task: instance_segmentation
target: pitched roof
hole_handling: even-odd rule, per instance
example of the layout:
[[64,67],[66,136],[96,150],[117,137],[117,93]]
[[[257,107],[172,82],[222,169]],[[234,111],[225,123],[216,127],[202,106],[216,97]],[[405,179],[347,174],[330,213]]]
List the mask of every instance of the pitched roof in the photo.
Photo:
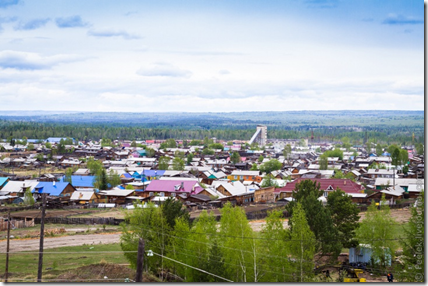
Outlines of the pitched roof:
[[33,193],[46,193],[50,195],[51,196],[59,196],[69,184],[68,182],[39,182],[38,184],[32,192]]
[[39,182],[35,180],[25,180],[24,182],[22,181],[10,181],[3,187],[1,191],[5,193],[22,192],[23,192],[23,187],[28,188],[30,188],[30,191],[33,191],[35,187]]
[[7,177],[0,177],[0,186],[2,186],[7,182],[9,178]]
[[[312,179],[305,179],[308,180],[315,181],[320,184],[320,190],[326,190],[331,186],[335,191],[338,187],[339,188],[346,193],[358,193],[365,189],[364,188],[364,187],[356,183],[349,179],[314,179],[310,178]],[[297,184],[303,181],[302,179],[298,179],[294,181],[289,183],[285,186],[276,190],[275,192],[291,192],[295,189],[296,185]]]
[[140,173],[140,174],[146,176],[154,177],[155,176],[160,176],[164,175],[165,171],[166,170],[145,170]]
[[94,187],[95,176],[74,176],[72,174],[71,178],[72,184],[74,187]]
[[[157,192],[185,192],[189,193],[194,191],[195,190],[195,186],[198,182],[196,179],[194,180],[155,180],[151,181],[149,185],[146,189],[146,191]],[[183,188],[181,188],[181,185],[183,185]]]
[[91,198],[94,194],[94,192],[82,191],[75,191],[70,198],[71,201],[76,200],[80,200],[87,201],[91,199]]

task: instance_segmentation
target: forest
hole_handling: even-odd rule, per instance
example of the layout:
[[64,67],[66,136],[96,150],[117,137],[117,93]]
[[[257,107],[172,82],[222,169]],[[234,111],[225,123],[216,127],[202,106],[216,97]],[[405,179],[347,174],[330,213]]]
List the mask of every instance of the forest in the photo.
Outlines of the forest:
[[132,140],[169,139],[199,139],[215,137],[222,140],[249,140],[255,131],[257,123],[268,126],[268,139],[290,139],[311,138],[313,132],[314,141],[335,141],[347,136],[353,144],[362,144],[367,138],[389,144],[396,143],[401,144],[424,143],[424,111],[329,111],[269,112],[206,113],[113,113],[109,112],[91,113],[60,113],[56,114],[37,112],[22,112],[1,112],[0,117],[0,139],[14,138],[45,139],[49,137],[70,137],[79,140],[98,140],[102,138]]

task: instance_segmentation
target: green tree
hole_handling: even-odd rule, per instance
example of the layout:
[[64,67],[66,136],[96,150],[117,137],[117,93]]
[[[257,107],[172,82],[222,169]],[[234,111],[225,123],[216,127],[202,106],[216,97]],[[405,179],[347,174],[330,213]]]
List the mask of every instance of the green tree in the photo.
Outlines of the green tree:
[[424,190],[422,190],[420,195],[417,200],[415,206],[411,208],[411,217],[407,225],[404,229],[404,237],[400,239],[401,244],[403,248],[403,253],[402,257],[405,273],[400,266],[400,274],[398,277],[400,282],[424,282],[424,257],[425,253],[424,242],[424,218],[425,220],[424,211]]
[[400,149],[400,164],[402,165],[407,164],[407,163],[409,159],[408,155],[408,151],[405,149]]
[[261,188],[270,187],[279,187],[277,180],[274,178],[272,174],[269,174],[265,176],[263,181],[261,185]]
[[24,204],[28,206],[33,206],[35,204],[35,200],[32,193],[31,192],[30,188],[26,188],[24,195]]
[[386,266],[386,261],[388,256],[392,258],[393,253],[396,248],[396,243],[395,241],[396,235],[394,231],[394,226],[396,222],[391,216],[389,207],[386,203],[385,197],[383,193],[382,197],[380,210],[379,211],[374,201],[372,201],[365,216],[356,232],[356,237],[361,244],[369,244],[372,250],[372,263],[376,265],[377,263],[383,270]]
[[423,155],[424,153],[424,145],[421,143],[417,143],[416,146],[416,151],[418,155]]
[[291,155],[292,149],[290,144],[288,144],[284,147],[283,152],[284,159],[285,158],[288,160]]
[[47,149],[51,149],[52,147],[51,143],[47,142],[45,145],[45,146]]
[[178,157],[175,157],[172,162],[172,169],[175,170],[184,170],[185,168],[185,161]]
[[396,166],[401,165],[401,162],[400,151],[397,147],[396,150],[395,148],[392,154],[391,153],[392,164]]
[[227,144],[228,146],[232,146],[233,144],[233,142],[232,141],[228,141]]
[[40,162],[44,162],[45,161],[44,156],[42,153],[39,153],[36,155],[36,159]]
[[200,140],[196,140],[194,139],[188,144],[191,146],[198,146],[202,145],[201,141]]
[[263,281],[270,282],[290,282],[292,276],[294,264],[289,260],[290,250],[290,232],[286,229],[284,229],[283,222],[283,213],[279,210],[268,211],[268,215],[266,219],[266,223],[263,227],[261,233],[261,238],[270,242],[265,244],[265,248],[262,250],[266,253],[264,262],[268,271],[265,272]]
[[187,165],[191,165],[192,162],[194,157],[193,153],[189,153],[187,156]]
[[253,171],[258,171],[258,167],[256,163],[254,163],[251,168],[250,170]]
[[133,147],[137,147],[137,144],[135,140],[131,142],[130,146]]
[[125,189],[128,190],[134,190],[134,187],[131,185],[126,185]]
[[376,154],[377,156],[381,156],[383,152],[381,144],[376,144]]
[[154,157],[155,153],[155,150],[151,148],[146,148],[146,157],[150,158]]
[[279,170],[282,168],[282,163],[280,162],[276,159],[272,159],[260,165],[259,168],[261,172],[265,172],[268,174],[270,174],[272,171]]
[[263,155],[260,155],[258,159],[258,162],[261,163],[262,163],[264,159]]
[[203,155],[214,155],[215,153],[215,151],[209,148],[204,148],[202,152]]
[[119,175],[112,169],[109,172],[107,181],[111,188],[113,188],[121,184],[122,183]]
[[241,161],[241,157],[238,152],[236,152],[236,151],[232,153],[230,157],[230,161],[234,164],[236,164],[240,162]]
[[338,160],[343,160],[343,151],[337,148],[333,149],[335,150],[329,150],[324,152],[323,155],[325,155],[327,157],[337,157],[340,159]]
[[29,151],[33,151],[35,149],[34,144],[30,143],[29,143],[27,147],[28,152]]
[[208,148],[213,149],[219,149],[223,150],[224,148],[223,144],[219,143],[211,143],[213,144],[209,144]]
[[72,180],[71,177],[73,174],[73,173],[77,171],[78,167],[77,166],[75,167],[71,167],[66,169],[65,174],[65,175],[64,181],[66,182],[70,182],[68,183],[72,184]]
[[107,174],[105,169],[102,169],[95,177],[94,187],[100,190],[107,190],[108,188],[108,183]]
[[343,137],[342,140],[342,147],[346,149],[348,151],[351,149],[349,148],[353,145],[350,143],[350,139],[347,137]]
[[165,142],[166,146],[166,148],[176,148],[177,146],[177,144],[175,140],[171,138],[169,140],[168,138]]
[[355,232],[359,225],[359,210],[357,206],[353,203],[351,197],[341,190],[339,189],[329,193],[327,199],[327,207],[332,215],[333,225],[338,231],[338,235],[337,240],[342,244],[342,248],[347,248],[356,247],[358,244],[355,238]]
[[[120,244],[126,258],[129,262],[132,268],[136,269],[137,254],[139,239],[143,238],[145,242],[145,248],[154,252],[165,255],[170,230],[162,211],[161,207],[157,207],[153,204],[149,202],[146,208],[138,207],[135,203],[135,208],[130,212],[125,212],[125,223],[121,224],[122,233],[120,239]],[[145,253],[144,262],[149,271],[152,271],[158,273],[159,269],[163,268],[163,258],[157,256],[153,256],[148,259]]]
[[298,282],[302,282],[310,280],[312,275],[311,274],[313,271],[314,265],[313,261],[316,250],[315,245],[316,245],[316,241],[314,233],[311,230],[307,220],[307,216],[303,207],[300,203],[296,203],[293,209],[293,214],[290,220],[291,227],[290,230],[290,252],[292,256],[296,259],[296,271],[298,278]]
[[186,210],[182,203],[178,200],[174,200],[173,198],[168,198],[162,205],[162,212],[168,226],[172,229],[175,227],[176,219],[181,218],[185,219],[188,223],[190,222],[190,218],[189,214]]
[[94,158],[89,158],[87,162],[87,167],[89,170],[91,174],[96,176],[100,174],[100,172],[104,169],[103,165],[100,161],[96,160],[92,159]]
[[327,156],[323,154],[323,155],[320,156],[319,159],[320,170],[327,170],[328,166],[328,160]]
[[315,181],[308,180],[304,180],[300,183],[296,184],[295,188],[293,191],[292,195],[295,200],[289,203],[286,207],[290,214],[293,215],[294,207],[297,203],[301,203],[307,217],[308,224],[318,240],[317,249],[323,253],[332,253],[333,257],[337,257],[341,250],[340,244],[337,240],[338,230],[334,228],[332,218],[329,209],[325,208],[322,203],[318,198],[323,196],[323,192],[320,188],[320,184]]
[[224,249],[234,249],[234,251],[224,251],[224,263],[228,266],[226,272],[228,278],[236,282],[257,282],[260,278],[262,266],[260,262],[260,255],[259,251],[260,247],[260,240],[256,239],[253,231],[249,224],[244,210],[239,207],[233,207],[228,201],[220,211],[221,215],[219,233],[222,238],[220,247]]
[[170,158],[165,156],[163,156],[159,158],[158,169],[159,170],[168,170],[169,166],[169,164]]

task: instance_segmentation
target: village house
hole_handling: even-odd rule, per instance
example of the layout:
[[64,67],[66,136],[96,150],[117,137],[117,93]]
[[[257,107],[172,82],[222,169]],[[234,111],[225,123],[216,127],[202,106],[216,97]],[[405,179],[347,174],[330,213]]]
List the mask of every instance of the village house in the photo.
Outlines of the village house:
[[230,181],[254,181],[260,183],[262,180],[262,178],[259,171],[246,171],[236,170],[226,177]]
[[[338,188],[345,192],[346,194],[351,196],[353,202],[358,203],[365,203],[366,201],[367,194],[364,193],[364,187],[348,179],[307,179],[315,182],[320,184],[320,190],[324,190],[323,196],[327,197],[329,192],[334,191]],[[288,197],[292,197],[292,191],[296,188],[296,184],[302,183],[303,179],[298,179],[289,183],[285,186],[281,188],[278,188],[275,190],[276,198],[280,199]]]

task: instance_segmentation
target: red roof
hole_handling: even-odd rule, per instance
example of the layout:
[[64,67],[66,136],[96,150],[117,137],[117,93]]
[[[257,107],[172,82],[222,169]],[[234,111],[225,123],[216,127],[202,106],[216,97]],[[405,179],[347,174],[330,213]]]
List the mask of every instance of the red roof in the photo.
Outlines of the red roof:
[[[195,190],[194,188],[198,181],[196,179],[191,181],[185,180],[187,181],[182,181],[178,179],[176,180],[152,180],[148,186],[147,185],[146,191],[163,192],[177,192],[181,193],[183,192],[190,193]],[[181,188],[181,184],[183,184],[183,188]],[[177,186],[177,189],[174,187]]]
[[360,193],[365,188],[349,179],[298,179],[290,183],[288,183],[283,187],[275,190],[276,193],[285,192],[292,192],[295,188],[296,184],[301,182],[304,180],[308,180],[315,181],[320,184],[320,190],[328,190],[330,186],[334,190],[339,188],[346,193]]

